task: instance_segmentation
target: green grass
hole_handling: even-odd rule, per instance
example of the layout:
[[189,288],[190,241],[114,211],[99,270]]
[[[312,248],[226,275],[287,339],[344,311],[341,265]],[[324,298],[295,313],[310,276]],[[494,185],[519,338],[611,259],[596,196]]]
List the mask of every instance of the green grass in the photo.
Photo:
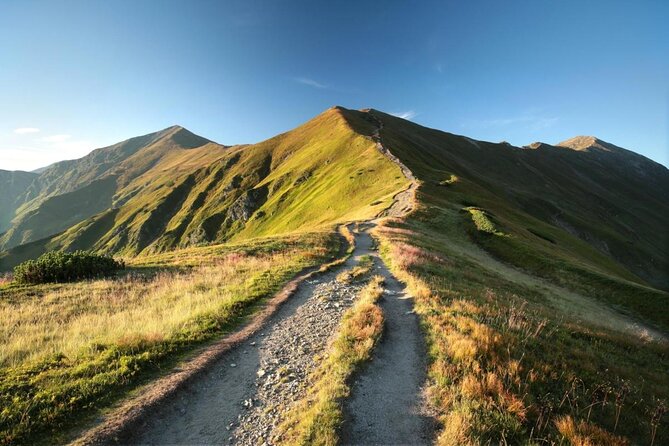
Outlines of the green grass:
[[458,182],[459,180],[458,176],[451,174],[448,178],[439,182],[439,185],[444,186],[449,186],[454,184]]
[[[444,445],[509,444],[538,444],[571,441],[577,444],[579,435],[598,444],[622,444],[621,436],[637,444],[650,444],[654,423],[652,414],[669,399],[669,383],[666,373],[669,363],[669,346],[649,342],[574,319],[570,312],[548,305],[543,289],[531,288],[510,276],[504,277],[491,270],[470,238],[472,221],[444,196],[427,188],[427,193],[419,193],[420,210],[404,222],[393,222],[379,231],[382,255],[396,275],[407,284],[416,301],[416,308],[427,334],[430,360],[428,393],[431,405],[437,411],[442,428],[437,442]],[[661,420],[654,444],[669,442],[669,431]]]
[[470,213],[472,220],[478,231],[499,236],[503,236],[504,234],[498,230],[488,215],[485,210],[473,207],[467,207],[462,210]]
[[369,359],[373,349],[380,337],[383,329],[383,313],[376,303],[383,293],[383,279],[376,275],[361,292],[352,308],[345,313],[331,348],[309,377],[310,383],[308,393],[289,410],[278,430],[276,442],[289,445],[324,445],[333,446],[339,443],[338,432],[343,421],[342,402],[350,393],[349,381],[356,368],[363,362]]
[[[221,149],[210,145],[184,150],[169,138],[145,147],[123,162],[122,167],[134,160],[146,169],[106,181],[114,183],[113,194],[114,210],[109,202],[95,215],[78,222],[68,220],[66,225],[58,215],[36,213],[30,221],[53,235],[13,249],[0,255],[0,270],[7,270],[19,262],[37,256],[47,250],[63,249],[68,250],[82,249],[130,256],[166,251],[171,249],[323,229],[339,223],[372,218],[391,204],[393,195],[409,184],[397,166],[380,153],[371,139],[354,131],[341,109],[332,108],[302,126],[258,144]],[[73,206],[79,206],[85,201],[62,195],[47,199],[42,206],[50,200],[65,200]],[[241,219],[238,212],[242,207],[248,214]],[[82,212],[68,211],[69,217]],[[47,217],[51,223],[46,225],[41,221]],[[67,194],[83,194],[78,189]]]
[[85,415],[90,417],[143,382],[169,369],[171,364],[195,348],[233,329],[298,272],[306,267],[320,264],[334,255],[340,247],[332,233],[311,233],[298,236],[262,239],[244,243],[189,249],[129,260],[129,272],[113,279],[35,286],[4,286],[0,299],[0,397],[0,444],[20,444],[51,443],[66,440],[62,436]]

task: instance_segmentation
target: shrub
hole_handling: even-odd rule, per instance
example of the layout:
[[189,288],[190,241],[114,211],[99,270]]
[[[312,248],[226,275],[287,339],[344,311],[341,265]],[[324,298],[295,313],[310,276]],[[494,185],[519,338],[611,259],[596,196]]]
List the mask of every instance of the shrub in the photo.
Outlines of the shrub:
[[54,282],[67,282],[108,275],[119,269],[123,269],[125,265],[122,260],[116,260],[109,256],[97,255],[87,251],[76,251],[71,253],[55,251],[44,253],[37,260],[29,260],[18,265],[14,269],[14,281],[23,284],[34,284]]

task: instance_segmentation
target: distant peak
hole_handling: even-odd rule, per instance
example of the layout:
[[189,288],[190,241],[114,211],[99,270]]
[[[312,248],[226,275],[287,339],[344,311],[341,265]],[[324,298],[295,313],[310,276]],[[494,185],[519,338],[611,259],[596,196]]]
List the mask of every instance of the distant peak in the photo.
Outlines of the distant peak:
[[562,147],[569,148],[574,150],[581,151],[586,150],[590,148],[594,147],[611,150],[607,147],[609,144],[599,139],[594,136],[577,136],[570,139],[564,141],[557,144],[558,147]]
[[545,146],[547,146],[548,145],[542,142],[538,141],[522,147],[529,149],[535,149],[533,150],[539,149]]
[[193,133],[187,129],[179,125],[173,125],[161,131],[157,134],[160,139],[170,139],[185,148],[195,148],[211,142],[211,141]]

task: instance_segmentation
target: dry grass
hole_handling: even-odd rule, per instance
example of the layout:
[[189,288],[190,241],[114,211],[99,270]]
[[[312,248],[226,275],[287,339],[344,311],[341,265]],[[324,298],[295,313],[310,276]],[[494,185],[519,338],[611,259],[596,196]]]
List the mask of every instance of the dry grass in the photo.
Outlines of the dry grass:
[[575,422],[570,415],[565,415],[560,417],[555,420],[555,424],[558,430],[571,445],[576,446],[627,446],[631,443],[622,437],[616,436],[601,428],[591,423],[584,421]]
[[275,442],[292,445],[338,445],[338,437],[337,433],[343,418],[341,405],[343,399],[349,395],[350,390],[347,381],[360,363],[369,359],[371,352],[381,335],[383,327],[383,314],[376,302],[383,293],[383,279],[376,275],[361,292],[353,307],[345,313],[342,323],[327,357],[317,367],[310,377],[311,386],[306,396],[292,407],[286,415],[285,420],[279,428]]
[[103,408],[142,381],[151,377],[191,349],[232,329],[304,267],[321,264],[336,252],[337,246],[331,233],[313,233],[226,246],[195,248],[131,260],[130,273],[117,278],[68,284],[4,288],[0,301],[0,403],[0,444],[32,444],[37,440],[49,438],[50,442],[76,421],[81,412],[94,413],[94,409]]
[[628,444],[627,436],[643,443],[657,437],[667,438],[661,422],[666,413],[663,399],[667,396],[666,377],[661,371],[666,363],[666,347],[659,345],[637,345],[638,341],[578,324],[562,324],[546,306],[541,295],[491,274],[447,249],[448,243],[439,244],[440,222],[435,228],[416,222],[392,221],[377,229],[376,234],[381,242],[381,252],[396,277],[405,283],[415,299],[415,309],[426,329],[430,357],[428,391],[430,404],[439,416],[442,427],[437,439],[439,445],[517,444],[576,444],[581,445]]
[[192,268],[186,272],[161,272],[150,278],[132,274],[119,279],[96,280],[55,288],[35,297],[12,301],[0,300],[0,367],[16,366],[28,362],[39,361],[51,355],[59,354],[71,358],[92,353],[99,345],[136,343],[141,340],[156,342],[172,336],[197,324],[197,320],[225,312],[243,295],[248,293],[260,277],[267,274],[278,265],[294,264],[305,252],[292,251],[283,253],[255,256],[233,253],[223,257],[210,265]]
[[373,266],[373,261],[370,255],[362,255],[358,260],[358,264],[354,267],[349,270],[346,270],[337,275],[336,280],[342,283],[349,283],[363,279],[371,270]]

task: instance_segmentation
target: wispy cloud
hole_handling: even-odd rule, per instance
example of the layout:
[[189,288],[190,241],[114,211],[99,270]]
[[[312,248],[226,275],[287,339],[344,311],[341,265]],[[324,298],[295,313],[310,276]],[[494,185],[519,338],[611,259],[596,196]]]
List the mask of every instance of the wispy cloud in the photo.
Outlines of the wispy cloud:
[[72,135],[64,134],[55,134],[57,135],[53,135],[41,138],[40,140],[44,142],[53,143],[58,143],[66,141],[70,139]]
[[39,128],[29,127],[20,127],[22,128],[18,128],[14,129],[14,133],[17,134],[23,135],[24,134],[29,134],[41,132]]
[[392,115],[403,119],[410,120],[416,116],[418,114],[413,110],[406,110],[408,111],[390,113],[392,114]]
[[323,89],[329,88],[328,86],[317,81],[313,79],[304,77],[297,77],[293,80],[304,85],[306,85],[314,88]]

